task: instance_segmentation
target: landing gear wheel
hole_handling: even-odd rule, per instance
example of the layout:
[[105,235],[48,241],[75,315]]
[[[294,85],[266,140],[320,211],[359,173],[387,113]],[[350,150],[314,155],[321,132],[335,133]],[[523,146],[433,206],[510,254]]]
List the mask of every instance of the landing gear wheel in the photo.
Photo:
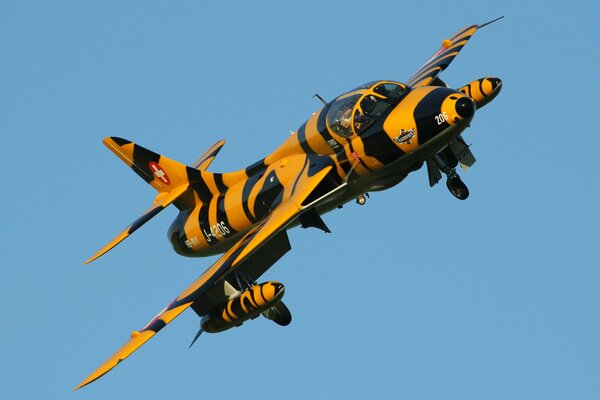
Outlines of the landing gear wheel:
[[457,174],[455,169],[450,167],[443,158],[439,154],[435,154],[433,158],[438,167],[447,177],[446,183],[447,187],[453,196],[461,200],[467,199],[469,195],[469,191],[466,185],[462,181],[459,175]]
[[361,195],[356,198],[356,203],[359,205],[364,205],[366,202],[369,195],[370,194],[366,193],[362,195]]
[[446,182],[446,184],[450,192],[457,198],[461,200],[467,199],[469,195],[469,191],[466,185],[462,181],[458,175],[449,176]]

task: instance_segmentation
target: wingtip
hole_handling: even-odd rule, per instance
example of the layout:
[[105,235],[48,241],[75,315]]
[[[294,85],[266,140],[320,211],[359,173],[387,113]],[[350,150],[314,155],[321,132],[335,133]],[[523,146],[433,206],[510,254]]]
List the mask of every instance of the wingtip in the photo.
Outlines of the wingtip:
[[87,265],[99,257],[100,256],[96,254],[94,255],[85,261],[84,261],[82,265]]
[[95,254],[84,262],[83,261],[83,265],[87,265],[101,256],[107,252],[109,250],[102,252],[100,252]]
[[88,377],[79,383],[73,390],[74,391],[76,391],[86,386],[96,380],[98,378],[94,379],[90,379],[89,375]]
[[95,381],[106,374],[109,371],[107,371],[97,376],[96,376],[92,378],[93,374],[87,377],[74,388],[73,391],[76,391],[86,386]]

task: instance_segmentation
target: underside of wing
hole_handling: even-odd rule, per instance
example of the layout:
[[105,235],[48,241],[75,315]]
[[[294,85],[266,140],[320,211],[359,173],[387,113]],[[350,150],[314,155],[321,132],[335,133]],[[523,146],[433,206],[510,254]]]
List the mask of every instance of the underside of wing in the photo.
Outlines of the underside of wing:
[[442,45],[424,65],[405,83],[412,87],[417,87],[430,85],[433,80],[444,70],[445,70],[466,44],[476,31],[502,18],[501,17],[481,25],[474,25],[468,26],[458,31],[451,37],[443,41]]
[[303,169],[298,177],[298,181],[302,183],[301,187],[272,211],[268,217],[256,225],[240,240],[222,256],[193,283],[152,320],[140,330],[132,333],[130,340],[126,343],[77,386],[76,390],[94,381],[104,375],[135,351],[186,309],[202,299],[206,293],[275,236],[289,225],[303,210],[302,204],[331,170],[330,165],[313,174],[309,174],[307,169]]
[[75,389],[79,389],[101,377],[134,352],[182,312],[190,306],[213,286],[215,282],[244,259],[239,256],[243,252],[247,255],[257,248],[272,235],[285,227],[286,223],[293,218],[298,211],[298,207],[291,202],[282,205],[268,218],[248,232],[242,239],[220,258],[181,294],[143,328],[139,331],[133,332],[129,341],[125,344],[98,368],[78,385]]

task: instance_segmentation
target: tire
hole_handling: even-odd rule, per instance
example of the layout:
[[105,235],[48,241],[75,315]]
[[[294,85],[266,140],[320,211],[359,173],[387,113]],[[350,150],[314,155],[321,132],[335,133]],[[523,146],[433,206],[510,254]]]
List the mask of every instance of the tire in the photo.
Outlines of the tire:
[[463,200],[467,199],[469,195],[469,191],[466,185],[462,181],[459,176],[454,176],[454,177],[447,179],[446,183],[449,190],[457,199]]

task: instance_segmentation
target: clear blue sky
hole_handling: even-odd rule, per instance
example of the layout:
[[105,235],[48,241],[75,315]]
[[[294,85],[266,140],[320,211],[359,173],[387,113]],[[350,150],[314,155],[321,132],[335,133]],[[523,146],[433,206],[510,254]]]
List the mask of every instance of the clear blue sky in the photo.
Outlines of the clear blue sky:
[[[5,2],[0,10],[0,130],[2,137],[2,250],[0,254],[0,301],[3,307],[0,334],[0,385],[3,398],[248,398],[275,396],[288,399],[324,398],[489,399],[600,399],[600,292],[598,184],[598,7],[593,1],[481,2],[321,1],[205,2],[199,1]],[[209,266],[213,259],[185,259],[174,254],[165,233],[177,210],[168,209],[107,255],[85,268],[82,263],[148,207],[155,193],[100,144],[104,135],[122,136],[188,164],[219,138],[228,142],[211,169],[221,171],[242,168],[270,152],[320,106],[312,96],[316,91],[329,100],[343,91],[375,79],[406,80],[437,48],[443,39],[465,25],[484,22],[504,14],[507,18],[478,32],[442,78],[455,88],[486,75],[502,77],[505,86],[499,97],[479,113],[465,135],[479,161],[463,178],[472,191],[467,202],[456,201],[441,184],[430,190],[425,171],[418,171],[392,190],[373,194],[365,207],[352,204],[323,218],[334,233],[326,235],[316,230],[291,230],[292,249],[264,278],[283,281],[294,321],[283,329],[261,318],[219,335],[204,335],[191,350],[187,348],[199,325],[195,313],[188,311],[107,376],[74,394],[70,390]]]

